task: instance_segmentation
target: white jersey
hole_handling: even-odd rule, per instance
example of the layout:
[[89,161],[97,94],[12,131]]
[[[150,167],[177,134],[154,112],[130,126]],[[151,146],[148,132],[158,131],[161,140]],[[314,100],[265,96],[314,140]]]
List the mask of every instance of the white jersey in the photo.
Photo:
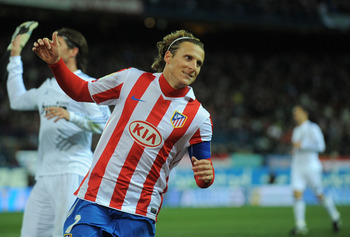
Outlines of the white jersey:
[[[23,81],[23,68],[20,56],[10,57],[10,61],[7,67],[9,73],[8,77],[7,86],[11,108],[18,110],[38,110],[40,115],[40,125],[38,155],[39,153],[36,175],[36,177],[69,173],[77,174],[85,176],[92,162],[92,153],[91,149],[92,139],[92,132],[101,133],[110,115],[110,111],[108,106],[99,106],[94,103],[88,103],[76,102],[63,92],[54,78],[48,79],[38,88],[26,90]],[[70,115],[70,122],[64,119],[54,122],[54,118],[49,120],[44,117],[46,108],[52,106],[57,107],[61,107],[69,111]],[[95,80],[78,70],[74,73],[88,81]]]
[[298,142],[302,143],[299,149],[294,148],[292,152],[292,168],[301,169],[310,169],[314,170],[315,169],[322,169],[318,154],[325,150],[325,144],[324,137],[320,128],[318,125],[308,120],[293,129],[292,140],[293,143]]
[[89,172],[76,194],[79,198],[95,202],[102,205],[129,213],[148,217],[155,220],[162,203],[162,194],[166,192],[170,172],[179,162],[187,151],[188,146],[205,141],[210,141],[212,136],[212,126],[210,115],[195,98],[192,88],[188,87],[178,90],[173,90],[161,73],[148,73],[134,68],[130,68],[105,77],[97,81],[88,84],[89,91],[95,102],[101,104],[115,105],[115,108],[95,150],[93,163]]

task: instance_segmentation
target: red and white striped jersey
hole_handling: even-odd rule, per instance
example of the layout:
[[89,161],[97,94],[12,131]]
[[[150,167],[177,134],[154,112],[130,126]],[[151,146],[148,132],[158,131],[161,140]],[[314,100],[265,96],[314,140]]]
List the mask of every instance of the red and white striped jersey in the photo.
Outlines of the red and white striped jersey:
[[78,198],[84,199],[102,205],[129,213],[148,217],[155,220],[162,204],[162,194],[166,192],[170,170],[177,165],[187,151],[188,146],[205,141],[210,141],[212,136],[212,124],[210,115],[195,98],[193,91],[191,87],[175,90],[170,86],[161,73],[149,73],[133,68],[129,68],[107,76],[99,80],[88,84],[89,91],[94,101],[99,104],[116,105],[95,150],[93,163],[87,175],[76,193]]

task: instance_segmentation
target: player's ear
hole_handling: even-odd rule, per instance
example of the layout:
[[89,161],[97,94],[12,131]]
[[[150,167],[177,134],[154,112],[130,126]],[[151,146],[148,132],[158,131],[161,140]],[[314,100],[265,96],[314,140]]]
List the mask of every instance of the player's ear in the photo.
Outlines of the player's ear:
[[75,47],[71,49],[73,57],[76,57],[79,51],[79,48],[77,47]]
[[167,51],[164,56],[164,61],[167,63],[169,63],[171,59],[173,56],[173,54],[169,51]]

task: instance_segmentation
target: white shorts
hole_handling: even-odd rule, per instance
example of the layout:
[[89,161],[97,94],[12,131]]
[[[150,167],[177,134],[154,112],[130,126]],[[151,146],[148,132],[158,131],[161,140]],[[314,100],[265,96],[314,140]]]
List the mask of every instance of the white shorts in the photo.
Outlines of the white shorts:
[[83,178],[82,176],[75,174],[64,174],[60,175],[44,176],[37,179],[27,202],[24,213],[21,231],[21,237],[49,237],[47,236],[59,237],[63,237],[63,226],[69,210],[76,198],[74,194]]
[[305,166],[293,166],[291,170],[291,183],[293,191],[298,191],[303,192],[306,188],[308,186],[312,189],[315,194],[318,195],[322,194],[323,190],[322,179],[322,168],[314,167],[313,168]]

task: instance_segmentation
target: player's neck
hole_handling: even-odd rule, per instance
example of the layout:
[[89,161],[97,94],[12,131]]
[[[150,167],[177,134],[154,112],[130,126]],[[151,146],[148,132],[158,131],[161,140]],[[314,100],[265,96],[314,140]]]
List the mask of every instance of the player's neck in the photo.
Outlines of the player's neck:
[[303,119],[305,120],[301,120],[298,124],[299,126],[305,123],[308,119]]
[[67,66],[70,71],[74,72],[78,70],[76,63],[74,62],[69,61],[69,62],[66,63]]
[[184,97],[187,93],[189,90],[188,86],[180,89],[176,89],[172,87],[168,81],[166,79],[163,74],[160,77],[159,81],[161,89],[164,94],[165,95],[169,97]]

